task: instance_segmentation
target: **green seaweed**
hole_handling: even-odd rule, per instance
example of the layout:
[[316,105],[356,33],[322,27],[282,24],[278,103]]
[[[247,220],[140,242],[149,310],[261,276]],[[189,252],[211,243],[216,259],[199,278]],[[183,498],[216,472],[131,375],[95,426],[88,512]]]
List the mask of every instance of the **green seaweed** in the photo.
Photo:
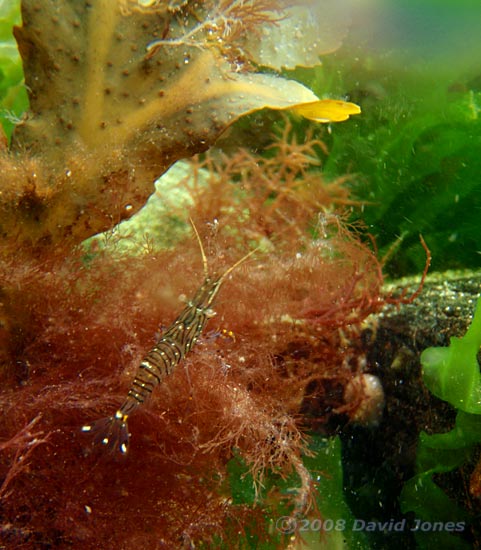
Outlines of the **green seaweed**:
[[326,523],[326,530],[320,534],[313,531],[305,533],[303,537],[311,549],[338,550],[344,549],[355,550],[367,550],[371,547],[364,531],[355,529],[355,519],[345,499],[343,488],[344,482],[341,449],[342,445],[339,437],[330,438],[328,439],[317,436],[312,438],[310,448],[313,452],[312,456],[305,457],[304,462],[316,483],[318,491],[317,505],[321,519],[332,520],[332,528]]
[[434,482],[431,478],[433,472],[426,472],[414,477],[406,483],[401,496],[401,507],[404,513],[411,511],[427,525],[433,529],[436,524],[441,523],[449,529],[449,531],[444,530],[438,531],[428,531],[424,532],[420,530],[414,532],[417,548],[421,550],[428,550],[434,548],[441,550],[468,550],[473,546],[458,536],[458,534],[464,532],[466,528],[466,513],[454,504]]
[[[479,267],[478,242],[480,218],[474,215],[480,205],[480,172],[481,123],[478,113],[481,106],[481,92],[471,88],[455,93],[449,91],[449,82],[439,83],[437,79],[424,77],[416,84],[405,76],[405,85],[398,90],[387,91],[387,97],[373,103],[371,111],[363,107],[364,113],[369,112],[358,125],[360,131],[356,138],[357,148],[349,147],[349,161],[354,172],[369,175],[369,186],[357,187],[361,198],[369,202],[361,216],[368,225],[375,224],[378,243],[381,248],[387,249],[399,235],[405,241],[396,256],[396,271],[402,273],[421,270],[424,259],[417,246],[418,233],[423,234],[433,253],[433,268],[440,270],[462,267]],[[333,163],[337,154],[346,155],[346,148],[341,154],[336,143],[336,153],[330,158]],[[412,98],[404,96],[412,90]]]
[[[407,482],[403,489],[401,503],[403,512],[411,511],[424,520],[433,522],[438,521],[453,522],[459,527],[458,532],[470,519],[469,514],[449,498],[433,480],[433,475],[451,471],[463,465],[472,455],[475,446],[481,443],[481,377],[477,357],[481,344],[481,299],[479,299],[471,326],[463,337],[452,337],[448,348],[434,347],[424,350],[421,356],[424,382],[433,394],[454,406],[458,411],[454,428],[450,432],[430,435],[424,432],[420,434],[416,463],[417,474]],[[452,532],[440,533],[415,533],[420,548],[436,547],[441,548],[470,548],[467,544]]]
[[[311,513],[308,517],[296,517],[293,524],[300,533],[305,544],[312,550],[369,550],[370,545],[363,531],[355,529],[355,519],[345,499],[343,488],[343,472],[341,454],[341,441],[339,437],[327,438],[317,435],[312,435],[308,454],[303,457],[303,462],[316,484],[316,512]],[[243,538],[243,547],[269,550],[278,547],[281,541],[287,542],[291,531],[283,529],[289,524],[282,521],[293,513],[286,505],[290,501],[284,497],[288,496],[300,482],[295,473],[285,479],[272,472],[268,473],[262,485],[260,494],[256,495],[254,488],[254,481],[247,466],[240,456],[235,455],[228,464],[228,492],[235,505],[262,506],[267,527],[266,531],[272,534],[272,542],[261,542],[255,534],[255,529],[248,530]],[[272,498],[273,493],[282,498]]]
[[424,350],[421,356],[421,361],[423,368],[423,375],[425,384],[434,395],[448,402],[459,410],[476,415],[481,415],[481,375],[477,358],[477,354],[481,346],[481,302],[479,300],[472,323],[463,338],[455,337],[451,338],[449,347],[434,347]]
[[12,26],[20,23],[20,4],[18,0],[0,0],[0,124],[4,129],[6,134],[10,136],[17,118],[27,109],[28,105],[27,95],[24,84],[23,71],[19,53],[12,34]]
[[[415,57],[416,43],[407,43],[405,57],[399,60],[400,53],[396,48],[380,47],[366,52],[353,40],[323,62],[322,67],[295,73],[317,93],[335,96],[342,90],[347,92],[347,98],[362,106],[362,116],[346,126],[337,128],[335,134],[322,136],[328,145],[329,154],[324,160],[324,174],[333,179],[343,173],[351,173],[353,193],[363,204],[363,208],[354,211],[352,216],[363,221],[373,233],[382,256],[399,238],[403,241],[387,268],[391,276],[396,277],[421,271],[424,265],[424,255],[419,246],[419,233],[423,235],[432,253],[434,270],[480,267],[479,236],[481,229],[481,181],[479,177],[481,170],[481,80],[479,74],[479,60],[471,60],[480,53],[467,52],[465,56],[458,55],[459,63],[448,63],[456,52],[450,52],[446,45],[440,54],[444,60]],[[449,37],[450,21],[460,16],[453,4],[444,14],[439,24]],[[479,6],[471,16],[479,21],[481,13]],[[409,7],[393,6],[409,13]],[[359,51],[359,56],[354,58],[352,51]]]

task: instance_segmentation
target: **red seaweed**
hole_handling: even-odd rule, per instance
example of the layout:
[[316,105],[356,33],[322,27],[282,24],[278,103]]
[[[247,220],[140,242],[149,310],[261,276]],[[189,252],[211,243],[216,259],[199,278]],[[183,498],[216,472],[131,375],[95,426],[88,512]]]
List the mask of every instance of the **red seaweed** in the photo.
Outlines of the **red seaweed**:
[[[21,263],[3,258],[1,266],[2,285],[12,298],[8,304],[10,316],[29,311],[11,331],[17,335],[10,366],[2,368],[0,473],[4,480],[2,538],[13,548],[43,547],[48,548],[172,548],[232,538],[234,524],[240,533],[256,524],[259,538],[269,539],[263,518],[262,484],[269,471],[285,477],[295,471],[300,484],[289,505],[292,513],[308,510],[315,487],[300,457],[307,450],[304,429],[324,423],[335,410],[350,412],[344,400],[344,389],[360,366],[351,365],[348,334],[354,336],[361,320],[381,306],[381,271],[376,256],[339,214],[328,212],[334,203],[347,200],[342,181],[326,185],[308,158],[319,143],[312,139],[298,145],[285,134],[268,160],[242,150],[240,165],[209,157],[201,162],[209,171],[209,185],[186,184],[195,199],[190,213],[204,241],[211,271],[220,273],[256,244],[262,248],[227,278],[215,303],[216,316],[210,320],[200,341],[168,380],[155,390],[150,401],[129,420],[131,447],[127,456],[116,460],[95,450],[79,428],[87,422],[115,411],[124,398],[141,357],[155,342],[159,332],[174,319],[182,307],[179,296],[191,294],[203,280],[202,261],[196,240],[191,234],[170,250],[154,248],[144,254],[130,255],[94,245],[90,252],[80,247],[68,255]],[[256,507],[233,503],[226,485],[227,467],[235,449],[249,467],[260,498]]]

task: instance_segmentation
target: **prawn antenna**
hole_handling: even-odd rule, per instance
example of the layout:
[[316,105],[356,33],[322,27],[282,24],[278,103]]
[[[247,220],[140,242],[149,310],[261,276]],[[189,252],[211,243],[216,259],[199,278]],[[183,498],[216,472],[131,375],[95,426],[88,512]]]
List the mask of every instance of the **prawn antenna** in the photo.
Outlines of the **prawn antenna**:
[[208,266],[207,259],[203,245],[200,236],[193,220],[190,216],[189,219],[197,239],[199,246],[203,263],[204,277],[207,278],[209,274],[208,271]]
[[[208,263],[204,248],[198,231],[192,218],[190,216],[189,219],[197,239],[201,253],[205,278],[209,277]],[[260,249],[260,245],[245,255],[236,262],[231,266],[219,277],[218,282],[220,284],[224,281],[227,276],[237,267],[245,261],[256,252]]]
[[260,246],[257,246],[257,247],[249,252],[241,258],[226,270],[219,278],[219,283],[222,283],[229,274],[241,264],[244,262],[251,256],[259,250]]

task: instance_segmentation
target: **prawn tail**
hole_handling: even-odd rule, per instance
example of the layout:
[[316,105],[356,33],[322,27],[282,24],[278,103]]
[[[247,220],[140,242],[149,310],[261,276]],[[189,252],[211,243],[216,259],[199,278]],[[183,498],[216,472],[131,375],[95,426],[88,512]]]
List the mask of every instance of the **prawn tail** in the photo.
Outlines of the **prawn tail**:
[[99,445],[103,445],[107,451],[113,454],[119,452],[123,455],[127,454],[129,442],[129,434],[127,420],[127,416],[118,411],[113,416],[102,418],[93,422],[93,423],[82,426],[81,431],[92,436],[92,443],[94,446]]

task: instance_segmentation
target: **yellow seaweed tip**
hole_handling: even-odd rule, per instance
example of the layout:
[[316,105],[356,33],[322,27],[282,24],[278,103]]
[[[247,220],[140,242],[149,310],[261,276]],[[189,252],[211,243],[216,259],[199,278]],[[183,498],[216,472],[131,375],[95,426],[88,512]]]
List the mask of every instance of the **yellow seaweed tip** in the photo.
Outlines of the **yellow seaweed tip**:
[[361,113],[361,108],[356,104],[340,100],[324,99],[307,103],[299,104],[290,108],[291,111],[310,120],[321,123],[340,122],[347,120],[352,115],[356,115]]

